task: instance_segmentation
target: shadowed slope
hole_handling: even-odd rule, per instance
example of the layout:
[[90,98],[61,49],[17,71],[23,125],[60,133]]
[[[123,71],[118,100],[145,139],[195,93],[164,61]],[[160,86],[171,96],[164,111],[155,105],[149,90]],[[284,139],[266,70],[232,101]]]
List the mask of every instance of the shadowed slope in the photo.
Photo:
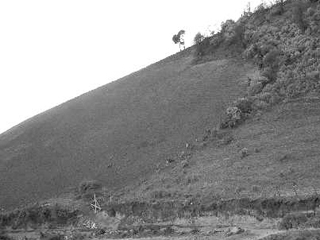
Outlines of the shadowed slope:
[[238,60],[223,59],[192,66],[192,53],[186,51],[164,60],[114,82],[92,91],[34,117],[13,128],[0,136],[0,206],[7,207],[63,193],[84,179],[96,179],[102,181],[105,186],[111,188],[119,188],[129,184],[152,172],[158,162],[175,153],[183,146],[188,139],[193,139],[207,128],[215,126],[219,122],[219,117],[227,104],[243,94],[246,75],[252,67]]

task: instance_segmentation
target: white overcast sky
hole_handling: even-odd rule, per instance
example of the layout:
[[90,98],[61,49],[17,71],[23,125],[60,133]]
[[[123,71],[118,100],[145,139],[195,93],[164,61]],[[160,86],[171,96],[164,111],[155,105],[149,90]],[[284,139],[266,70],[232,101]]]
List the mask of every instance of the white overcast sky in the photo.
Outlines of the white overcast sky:
[[222,21],[229,19],[237,19],[250,1],[252,9],[259,4],[260,0],[0,0],[0,128],[0,133],[33,116],[88,91],[96,88],[164,58],[178,51],[178,46],[173,44],[172,36],[183,28],[186,32],[185,39],[187,47],[191,45],[193,37],[198,31],[205,33],[218,27]]

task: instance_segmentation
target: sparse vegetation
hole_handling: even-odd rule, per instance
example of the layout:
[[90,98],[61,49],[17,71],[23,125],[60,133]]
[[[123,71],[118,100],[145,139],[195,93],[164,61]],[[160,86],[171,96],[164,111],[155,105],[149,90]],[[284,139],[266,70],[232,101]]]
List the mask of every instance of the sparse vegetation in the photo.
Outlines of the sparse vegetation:
[[27,228],[30,227],[35,229],[42,225],[46,224],[52,226],[50,227],[55,227],[63,225],[64,226],[68,224],[72,224],[76,223],[79,212],[76,210],[72,210],[64,208],[58,205],[48,206],[46,207],[42,206],[36,205],[34,206],[16,210],[10,213],[0,214],[0,227],[8,227],[10,226],[15,229]]
[[[316,195],[310,196],[307,187],[311,184],[317,184],[318,168],[318,125],[319,109],[317,101],[308,105],[300,102],[290,105],[288,101],[312,93],[320,94],[320,38],[320,9],[318,1],[290,1],[278,0],[272,7],[263,3],[252,14],[249,7],[238,21],[228,20],[221,25],[221,31],[208,38],[199,33],[194,38],[195,47],[175,55],[152,67],[161,73],[153,75],[146,70],[141,75],[137,74],[141,82],[123,80],[129,87],[119,88],[118,92],[138,92],[137,101],[132,101],[136,95],[115,99],[123,104],[104,109],[107,93],[103,92],[97,99],[103,99],[97,114],[103,121],[81,131],[84,141],[105,139],[109,133],[116,141],[104,142],[95,149],[100,151],[101,164],[92,170],[92,175],[108,174],[129,184],[150,170],[147,164],[156,162],[157,171],[143,188],[136,187],[131,189],[133,197],[125,191],[119,193],[119,199],[129,196],[127,201],[103,203],[110,218],[120,217],[123,231],[114,235],[125,237],[135,236],[139,231],[145,231],[146,225],[129,229],[129,225],[138,222],[170,221],[191,216],[191,232],[198,234],[201,228],[194,224],[195,216],[221,216],[246,215],[259,221],[280,218],[279,228],[285,230],[311,227],[320,228],[320,221],[317,212],[319,201],[317,189],[313,189]],[[0,215],[0,226],[18,228],[35,228],[46,225],[51,228],[76,222],[78,212],[65,209],[55,205],[50,207],[36,206]],[[93,194],[102,194],[102,183],[93,180],[80,182],[78,189],[79,200],[92,200]],[[215,104],[217,96],[232,104],[227,106],[220,128],[211,128],[217,124],[213,119],[221,112]],[[170,226],[152,226],[149,230],[154,234],[172,235],[176,231]],[[105,112],[118,112],[117,109],[125,109],[123,117],[104,120],[110,115],[99,115]],[[96,134],[105,133],[98,126],[118,125],[122,126],[95,139]],[[118,154],[107,159],[113,162],[104,163],[107,145]],[[183,48],[183,29],[171,39]],[[106,230],[98,228],[95,235],[104,235]],[[270,107],[285,100],[275,111]],[[93,150],[90,155],[92,161],[96,161],[96,154]],[[298,153],[283,153],[283,149],[294,150]],[[194,61],[190,63],[190,53],[194,54]],[[254,64],[257,70],[248,74]],[[144,109],[135,114],[131,109]],[[248,124],[236,128],[248,119]],[[261,114],[266,108],[271,111]],[[137,147],[135,142],[144,142]],[[297,177],[296,185],[291,183]],[[284,120],[291,117],[292,122]],[[278,235],[269,238],[278,239]],[[236,56],[236,61],[229,60]],[[138,90],[143,87],[143,93]],[[80,153],[86,154],[87,150]]]
[[[319,91],[319,63],[318,51],[319,39],[318,35],[320,27],[320,5],[315,2],[308,2],[299,0],[291,2],[282,0],[271,6],[261,3],[255,10],[254,14],[245,14],[236,22],[232,20],[228,20],[222,23],[220,33],[214,36],[208,41],[206,46],[199,46],[197,51],[197,57],[211,54],[212,50],[207,50],[216,48],[215,39],[221,39],[218,41],[233,45],[239,44],[244,49],[243,56],[247,59],[252,61],[260,68],[261,76],[266,79],[254,80],[252,85],[249,85],[249,93],[253,97],[253,107],[256,103],[257,108],[263,108],[268,105],[273,105],[284,99],[291,98],[306,94],[311,91]],[[286,14],[292,12],[292,18],[282,18],[286,23],[277,24],[278,18],[272,17],[268,17],[268,14],[283,15],[286,10]]]
[[97,194],[101,192],[102,188],[102,184],[95,180],[83,180],[79,185],[78,190],[81,197],[83,198],[92,200],[94,194]]

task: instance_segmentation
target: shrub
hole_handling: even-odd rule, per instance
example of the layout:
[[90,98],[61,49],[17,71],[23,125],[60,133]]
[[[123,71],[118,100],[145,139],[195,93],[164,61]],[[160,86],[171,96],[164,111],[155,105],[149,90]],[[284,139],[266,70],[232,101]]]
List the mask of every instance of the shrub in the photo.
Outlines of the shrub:
[[219,46],[223,41],[223,37],[221,33],[218,33],[216,34],[211,37],[209,42],[212,47],[215,48]]
[[246,47],[247,43],[245,40],[245,26],[244,22],[238,21],[234,29],[234,35],[230,43],[238,43],[244,48]]
[[210,40],[210,38],[204,38],[203,40],[196,45],[196,48],[194,54],[195,60],[194,58],[195,62],[196,63],[203,58],[202,57],[208,54],[212,51],[213,45],[211,45]]
[[202,42],[203,41],[205,37],[199,32],[195,35],[194,40],[194,44],[198,44]]
[[233,44],[238,42],[242,44],[244,47],[244,29],[245,29],[244,25],[245,24],[240,21],[237,23],[232,20],[227,20],[227,21],[222,23],[221,26],[221,32],[224,38],[225,42],[229,44]]
[[221,123],[220,128],[223,129],[228,128],[232,128],[236,127],[239,123],[241,119],[241,110],[239,108],[235,107],[228,107],[226,111],[226,116],[225,120]]
[[[234,102],[235,107],[236,107],[240,110],[242,114],[249,114],[251,113],[253,109],[252,108],[252,100],[248,98],[240,98]],[[243,117],[245,116],[240,116]]]
[[227,108],[226,112],[226,116],[223,122],[220,124],[220,128],[223,129],[228,128],[232,128],[236,127],[244,121],[253,110],[253,103],[252,99],[246,98],[240,98],[232,104],[234,105],[232,106]]

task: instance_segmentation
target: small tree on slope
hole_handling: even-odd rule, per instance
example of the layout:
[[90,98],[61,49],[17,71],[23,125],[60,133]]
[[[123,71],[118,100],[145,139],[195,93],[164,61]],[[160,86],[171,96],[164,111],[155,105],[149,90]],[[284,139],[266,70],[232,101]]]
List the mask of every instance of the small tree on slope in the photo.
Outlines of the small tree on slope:
[[184,41],[184,37],[183,39],[185,32],[185,30],[180,30],[179,32],[172,37],[172,39],[175,44],[179,43],[179,47],[180,51],[184,49],[185,49]]

